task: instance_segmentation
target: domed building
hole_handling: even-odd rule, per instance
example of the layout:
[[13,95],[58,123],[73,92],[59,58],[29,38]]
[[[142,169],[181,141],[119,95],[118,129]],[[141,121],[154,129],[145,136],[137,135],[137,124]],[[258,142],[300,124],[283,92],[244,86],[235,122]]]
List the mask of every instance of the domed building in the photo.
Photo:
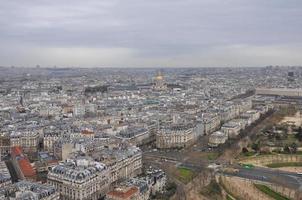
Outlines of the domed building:
[[166,90],[167,88],[167,83],[166,85],[164,77],[161,71],[159,70],[154,78],[154,84],[153,89],[159,91]]

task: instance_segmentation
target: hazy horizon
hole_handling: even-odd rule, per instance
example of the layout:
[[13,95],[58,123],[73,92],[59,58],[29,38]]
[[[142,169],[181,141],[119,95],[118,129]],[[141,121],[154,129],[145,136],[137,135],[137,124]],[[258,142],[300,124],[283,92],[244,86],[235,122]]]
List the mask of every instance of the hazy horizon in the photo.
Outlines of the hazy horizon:
[[49,1],[32,0],[24,1],[11,0],[2,2],[0,9],[0,66],[19,66],[34,67],[38,64],[42,67],[111,67],[118,68],[129,67],[133,68],[196,67],[240,67],[244,66],[259,67],[270,65],[289,65],[302,66],[302,36],[302,2],[298,0],[268,0],[264,1],[258,0],[252,1],[228,0],[224,1],[212,0],[155,0],[151,1],[129,0],[100,0],[81,1],[77,0],[61,1],[57,0]]

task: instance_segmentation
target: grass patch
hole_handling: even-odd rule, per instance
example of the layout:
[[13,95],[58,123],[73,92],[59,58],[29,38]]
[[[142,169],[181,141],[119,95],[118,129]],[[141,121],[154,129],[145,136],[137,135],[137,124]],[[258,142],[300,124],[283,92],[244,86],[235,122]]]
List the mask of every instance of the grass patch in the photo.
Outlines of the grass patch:
[[282,151],[281,152],[277,152],[275,153],[286,155],[302,155],[302,151],[298,151],[295,153],[290,153]]
[[212,152],[207,154],[207,159],[210,160],[215,160],[219,157],[219,153],[215,152]]
[[284,163],[274,163],[266,165],[268,167],[273,168],[288,167],[302,167],[302,162],[288,162]]
[[254,184],[255,187],[264,193],[273,198],[277,200],[290,200],[290,199],[274,191],[267,186],[266,185],[258,184]]
[[246,157],[254,156],[256,153],[257,152],[248,151],[250,152],[241,153],[241,155],[242,155]]
[[188,183],[189,182],[193,179],[194,175],[194,172],[190,169],[184,167],[180,167],[176,170],[178,171],[177,175],[178,174],[177,178],[184,183]]

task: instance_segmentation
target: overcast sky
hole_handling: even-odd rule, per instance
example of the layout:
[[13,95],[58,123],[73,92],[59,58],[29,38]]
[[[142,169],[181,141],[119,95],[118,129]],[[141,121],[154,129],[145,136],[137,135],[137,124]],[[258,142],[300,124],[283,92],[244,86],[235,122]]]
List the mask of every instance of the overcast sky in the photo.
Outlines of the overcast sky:
[[0,0],[0,66],[34,66],[38,64],[42,66],[52,66],[109,67],[200,67],[223,66],[254,66],[277,65],[302,65],[302,0],[296,0],[68,0]]

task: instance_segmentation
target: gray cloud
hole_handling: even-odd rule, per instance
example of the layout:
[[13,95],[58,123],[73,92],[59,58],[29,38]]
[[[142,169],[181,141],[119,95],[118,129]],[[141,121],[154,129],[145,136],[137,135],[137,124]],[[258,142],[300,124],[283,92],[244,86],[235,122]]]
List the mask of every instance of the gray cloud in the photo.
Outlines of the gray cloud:
[[296,53],[302,49],[302,2],[298,0],[255,0],[251,1],[233,0],[154,0],[150,1],[134,0],[91,0],[87,1],[75,0],[28,0],[24,1],[18,0],[3,1],[0,7],[0,65],[21,65],[33,66],[37,63],[48,66],[58,65],[111,66],[203,66],[256,65],[277,64],[302,64],[302,58]]

